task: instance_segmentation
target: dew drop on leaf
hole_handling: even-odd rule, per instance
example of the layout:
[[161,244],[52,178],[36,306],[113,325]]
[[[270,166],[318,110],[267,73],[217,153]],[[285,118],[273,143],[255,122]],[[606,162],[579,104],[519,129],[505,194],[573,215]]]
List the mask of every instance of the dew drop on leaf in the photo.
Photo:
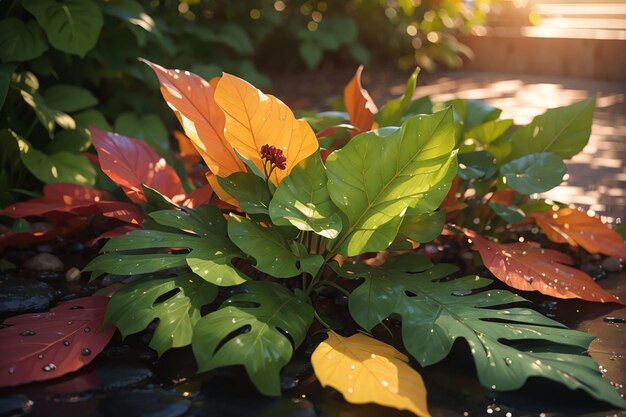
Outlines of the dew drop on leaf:
[[85,327],[84,330],[85,333],[89,333],[91,331],[90,327]]
[[19,334],[22,336],[32,336],[36,335],[36,332],[28,330],[29,331],[23,331]]
[[463,289],[465,290],[456,290],[451,293],[454,296],[466,296],[472,293],[472,291],[467,289]]
[[71,342],[67,340],[65,340],[61,343],[66,347],[70,346]]
[[55,364],[54,363],[50,363],[42,367],[42,370],[45,372],[49,372],[53,371],[57,368]]
[[88,348],[84,348],[83,350],[82,348],[81,355],[83,356],[87,356],[91,355],[91,350]]

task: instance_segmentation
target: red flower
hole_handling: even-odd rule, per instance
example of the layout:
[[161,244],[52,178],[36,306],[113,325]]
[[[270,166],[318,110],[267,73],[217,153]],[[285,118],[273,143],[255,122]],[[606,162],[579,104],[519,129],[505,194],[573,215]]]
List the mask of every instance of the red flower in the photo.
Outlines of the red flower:
[[286,158],[282,150],[267,144],[262,146],[260,151],[262,159],[266,162],[271,162],[269,163],[277,168],[282,170],[286,169]]

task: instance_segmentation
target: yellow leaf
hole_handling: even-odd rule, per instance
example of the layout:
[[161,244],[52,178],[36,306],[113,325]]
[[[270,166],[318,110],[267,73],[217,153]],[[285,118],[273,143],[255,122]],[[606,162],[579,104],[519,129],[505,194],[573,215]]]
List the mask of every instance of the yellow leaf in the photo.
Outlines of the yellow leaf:
[[240,154],[251,161],[263,172],[263,164],[260,152],[262,146],[268,144],[282,150],[286,158],[286,170],[275,169],[271,177],[272,183],[277,184],[290,173],[297,163],[314,153],[319,147],[317,139],[313,131],[306,121],[296,119],[288,106],[278,99],[270,95],[265,94],[242,79],[229,74],[223,74],[217,86],[215,93],[215,100],[226,116],[225,129],[225,137]]
[[237,156],[229,142],[224,137],[224,115],[215,102],[214,95],[215,90],[209,83],[200,77],[187,71],[171,70],[145,60],[143,61],[155,71],[161,85],[161,93],[178,118],[185,132],[211,171],[216,175],[225,177],[235,172],[245,171],[245,165]]
[[312,356],[311,361],[316,375],[322,386],[331,386],[341,392],[348,402],[357,404],[374,403],[402,410],[408,410],[419,416],[430,416],[427,408],[426,391],[422,378],[408,363],[408,358],[391,346],[360,333],[345,338],[329,330],[328,338],[317,347]]

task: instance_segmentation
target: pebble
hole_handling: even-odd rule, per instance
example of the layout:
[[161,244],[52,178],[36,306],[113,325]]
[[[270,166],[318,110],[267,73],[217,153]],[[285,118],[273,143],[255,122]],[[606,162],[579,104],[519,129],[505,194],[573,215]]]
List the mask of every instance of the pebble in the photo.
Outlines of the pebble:
[[42,245],[37,245],[34,249],[39,253],[53,253],[54,251],[54,249],[52,245],[46,244],[40,244]]
[[132,391],[130,392],[121,392],[107,397],[100,401],[98,408],[102,416],[107,417],[177,417],[186,413],[190,407],[191,402],[175,394],[157,391]]
[[10,416],[12,417],[23,416],[30,413],[34,404],[34,402],[23,395],[15,395],[7,397],[0,398],[0,416]]
[[57,257],[48,253],[41,253],[34,256],[25,261],[22,266],[23,268],[36,271],[49,272],[59,272],[64,270],[64,266],[60,259]]
[[97,388],[98,391],[103,392],[110,392],[142,383],[153,376],[152,370],[140,365],[128,364],[130,365],[112,365],[101,368],[96,371],[100,382]]
[[622,267],[622,265],[618,258],[612,257],[608,257],[602,261],[601,266],[605,271],[610,272],[617,272],[621,271]]
[[12,280],[0,283],[0,316],[4,317],[29,312],[44,311],[48,309],[55,296],[54,289],[45,283],[33,280],[22,279],[20,280]]
[[590,276],[596,281],[600,280],[606,277],[606,272],[604,269],[597,265],[592,263],[588,263],[581,266],[581,270]]
[[81,277],[81,272],[78,268],[74,267],[71,267],[65,274],[66,281],[69,282],[75,282],[80,281]]

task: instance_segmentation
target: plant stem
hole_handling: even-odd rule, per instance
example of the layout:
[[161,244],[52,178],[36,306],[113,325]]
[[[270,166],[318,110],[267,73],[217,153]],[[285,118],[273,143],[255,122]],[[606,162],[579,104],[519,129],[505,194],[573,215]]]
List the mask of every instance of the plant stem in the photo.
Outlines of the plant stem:
[[327,329],[329,329],[330,331],[331,328],[319,315],[317,311],[314,308],[314,315],[318,322]]
[[340,286],[340,285],[333,281],[327,280],[323,280],[325,281],[318,281],[315,286],[316,287],[323,285],[328,285],[336,289],[346,296],[348,296],[351,294],[346,289]]

